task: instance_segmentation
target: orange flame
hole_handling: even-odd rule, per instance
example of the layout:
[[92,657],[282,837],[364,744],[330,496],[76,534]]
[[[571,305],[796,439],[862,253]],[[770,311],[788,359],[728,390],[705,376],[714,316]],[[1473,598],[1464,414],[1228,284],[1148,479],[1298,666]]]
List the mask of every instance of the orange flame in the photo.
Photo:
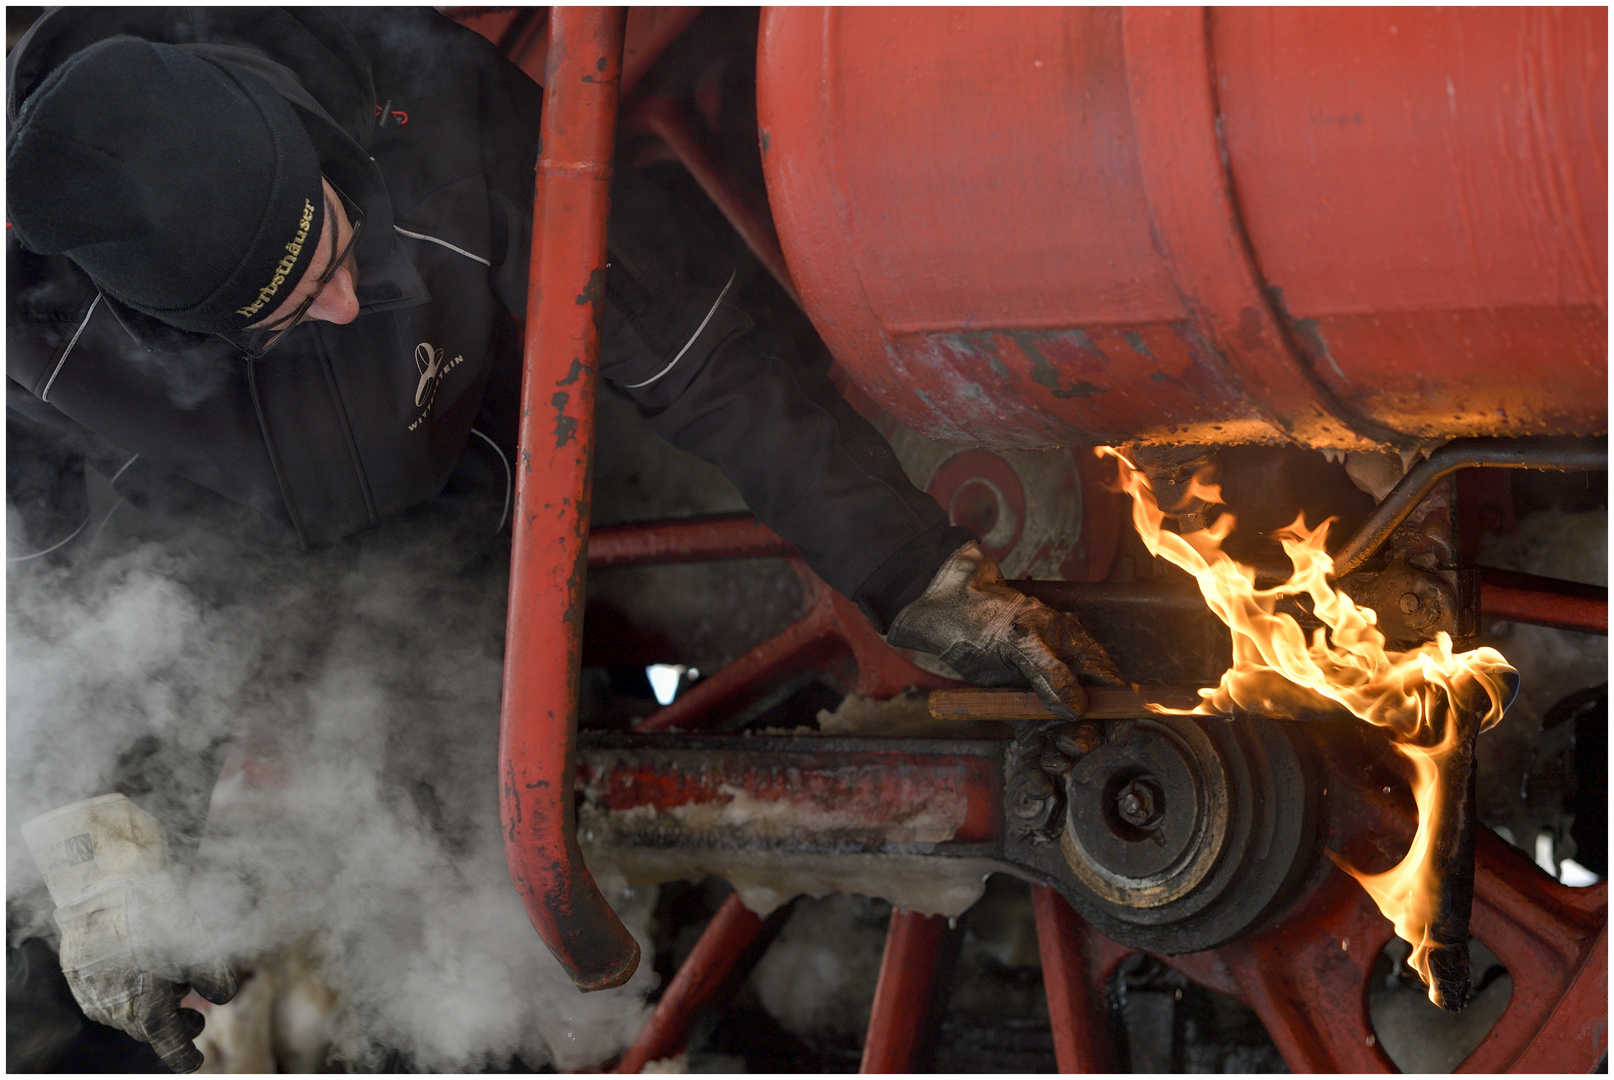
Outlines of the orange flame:
[[[1440,885],[1438,868],[1429,860],[1443,780],[1443,764],[1460,745],[1459,724],[1448,722],[1453,702],[1475,700],[1476,685],[1490,698],[1480,730],[1499,723],[1510,695],[1502,676],[1513,671],[1499,652],[1489,647],[1454,654],[1450,635],[1440,631],[1435,641],[1406,652],[1388,651],[1375,614],[1328,584],[1332,563],[1325,546],[1330,519],[1308,531],[1302,516],[1277,535],[1295,570],[1287,582],[1262,590],[1255,587],[1255,571],[1234,561],[1220,549],[1236,523],[1226,512],[1209,527],[1183,535],[1163,529],[1163,517],[1147,478],[1113,447],[1098,447],[1096,454],[1117,458],[1121,488],[1133,498],[1133,521],[1148,550],[1194,576],[1211,610],[1232,630],[1233,663],[1216,687],[1199,690],[1201,703],[1190,711],[1151,706],[1159,711],[1225,715],[1237,708],[1275,715],[1301,716],[1343,707],[1356,717],[1391,731],[1397,748],[1412,764],[1419,825],[1410,849],[1399,865],[1381,874],[1364,874],[1331,857],[1356,878],[1414,951],[1409,961],[1430,985],[1428,953],[1437,946],[1428,938]],[[1282,597],[1307,594],[1323,627],[1308,641],[1296,619],[1275,609]],[[1209,503],[1221,503],[1220,489],[1196,475],[1189,491]]]

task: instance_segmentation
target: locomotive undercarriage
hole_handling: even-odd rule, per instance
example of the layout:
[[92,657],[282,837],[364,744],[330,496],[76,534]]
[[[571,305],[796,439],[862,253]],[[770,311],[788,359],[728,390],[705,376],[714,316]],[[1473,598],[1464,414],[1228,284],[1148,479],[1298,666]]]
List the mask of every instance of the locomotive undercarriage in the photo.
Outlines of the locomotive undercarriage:
[[[646,1031],[616,1066],[628,1072],[713,1038],[728,1002],[800,896],[849,893],[888,901],[892,914],[860,1059],[865,1071],[900,1071],[937,1063],[950,973],[958,959],[957,922],[987,890],[1029,886],[1053,1047],[1061,1070],[1185,1067],[1193,1048],[1145,1018],[1159,988],[1205,987],[1250,1008],[1291,1070],[1591,1068],[1601,1057],[1607,885],[1576,889],[1548,878],[1526,852],[1545,837],[1592,836],[1607,786],[1565,784],[1549,810],[1540,775],[1571,713],[1592,745],[1607,717],[1600,648],[1576,671],[1549,660],[1501,731],[1479,741],[1477,790],[1483,824],[1472,844],[1476,998],[1461,1034],[1440,1036],[1435,1010],[1398,1030],[1384,991],[1403,975],[1390,925],[1325,850],[1368,870],[1389,867],[1405,850],[1417,821],[1405,769],[1382,736],[1358,722],[1325,717],[1206,719],[1153,715],[1129,695],[1095,702],[1092,751],[1068,777],[1050,781],[1010,726],[964,708],[927,708],[925,693],[958,685],[935,659],[888,649],[854,610],[743,514],[692,519],[739,506],[722,484],[673,481],[665,454],[633,460],[632,419],[602,402],[588,618],[583,663],[594,666],[577,754],[577,829],[584,856],[602,881],[633,885],[706,879],[733,884],[675,972]],[[1407,647],[1445,630],[1462,648],[1510,634],[1510,619],[1597,633],[1607,592],[1559,581],[1481,566],[1480,549],[1516,524],[1515,505],[1606,506],[1606,473],[1478,470],[1607,469],[1600,441],[1471,441],[1381,461],[1290,446],[1148,446],[1133,455],[1163,493],[1209,465],[1241,527],[1226,548],[1273,582],[1289,569],[1270,533],[1304,512],[1310,524],[1331,516],[1342,590],[1379,613],[1390,644]],[[1147,553],[1087,449],[1033,453],[951,446],[912,433],[847,383],[850,400],[886,433],[913,479],[975,530],[1021,588],[1081,618],[1150,700],[1176,699],[1216,680],[1229,661],[1229,640],[1185,575]],[[771,272],[792,297],[747,144],[754,126],[746,28],[734,17],[723,33],[687,34],[623,118],[634,155],[692,191],[698,185],[755,255],[751,273]],[[623,699],[625,672],[652,662],[687,668],[677,699],[657,710]],[[1217,508],[1176,502],[1182,532],[1211,523]],[[638,499],[611,500],[612,477]]]
[[[1253,1008],[1291,1068],[1381,1070],[1393,1064],[1373,1027],[1393,933],[1365,893],[1321,854],[1325,849],[1380,870],[1401,856],[1417,822],[1404,768],[1377,732],[1352,719],[1220,720],[1158,716],[1095,693],[1104,742],[1047,798],[1026,789],[1037,768],[1017,753],[1010,725],[966,716],[933,717],[919,688],[947,685],[867,633],[807,571],[787,560],[628,569],[630,545],[680,525],[599,525],[590,574],[590,614],[620,630],[646,615],[640,651],[620,635],[595,656],[593,709],[579,746],[579,838],[601,881],[638,885],[715,876],[734,884],[680,975],[629,1061],[638,1064],[679,1051],[698,1019],[709,1042],[718,994],[731,995],[757,957],[757,940],[797,896],[845,892],[889,901],[894,913],[863,1059],[916,1068],[937,1051],[938,1021],[900,1003],[936,1000],[937,957],[948,957],[946,927],[982,896],[988,874],[1030,883],[1053,1033],[1088,1068],[1127,1067],[1126,1013],[1108,1011],[1140,957]],[[1498,960],[1476,972],[1476,985],[1506,975],[1516,999],[1465,1068],[1503,1068],[1569,1016],[1601,1008],[1587,962],[1602,953],[1604,886],[1577,890],[1549,879],[1525,853],[1483,826],[1477,839],[1472,933]],[[1151,559],[1123,525],[1105,582],[1025,584],[1050,602],[1075,611],[1155,701],[1215,681],[1228,661],[1228,640],[1184,575]],[[1214,454],[1234,512],[1255,521],[1292,514],[1295,487],[1363,521],[1374,502],[1351,486],[1342,465],[1312,450],[1242,447]],[[753,584],[779,630],[747,652],[700,631],[677,644],[665,611],[647,612],[633,603],[657,573],[722,577],[734,566]],[[1526,754],[1500,730],[1479,741],[1483,818],[1530,846],[1544,827],[1566,838],[1576,810],[1601,804],[1601,791],[1567,792],[1553,811],[1516,793],[1545,781],[1543,741]],[[659,512],[636,478],[631,417],[605,404],[598,495],[606,522],[630,515],[629,502]],[[1457,488],[1479,505],[1486,476],[1464,472],[1392,535],[1391,548],[1435,545],[1455,559],[1463,540]],[[703,673],[658,712],[606,689],[627,664],[677,663]],[[1554,495],[1584,508],[1600,500],[1599,476],[1520,472],[1514,485],[1490,488],[1533,506]],[[1484,612],[1478,571],[1456,572],[1442,627],[1486,640],[1509,629]],[[643,561],[764,553],[720,544],[734,517],[706,518],[711,537],[685,531],[682,548]],[[728,598],[704,606],[688,591],[675,618],[699,629],[715,623]],[[1507,725],[1535,727],[1537,741],[1558,738],[1528,694]],[[690,494],[658,459],[659,489]],[[791,578],[802,581],[804,614],[790,618]],[[728,509],[721,484],[707,484],[710,509]],[[619,476],[628,498],[613,506],[610,483]],[[1596,684],[1601,668],[1590,662],[1575,676]],[[1252,563],[1271,556],[1255,541],[1244,555]]]
[[[1392,932],[1372,903],[1321,851],[1333,851],[1364,867],[1388,867],[1404,849],[1417,819],[1403,770],[1385,742],[1357,723],[1314,717],[1218,722],[1152,715],[1133,701],[1109,702],[1083,765],[1051,784],[1007,726],[966,711],[936,718],[922,694],[954,684],[935,659],[893,651],[781,544],[741,516],[688,520],[689,512],[739,509],[728,491],[713,505],[614,507],[606,494],[616,448],[601,450],[588,613],[584,663],[677,663],[689,671],[675,700],[655,712],[620,701],[596,671],[592,715],[607,731],[582,731],[578,749],[578,838],[592,871],[615,884],[724,878],[734,884],[618,1069],[633,1070],[688,1046],[692,1026],[711,1036],[713,1003],[730,995],[798,894],[855,893],[894,904],[862,1055],[863,1070],[912,1070],[935,1043],[952,923],[979,898],[990,875],[1030,882],[1052,1035],[1062,1070],[1125,1065],[1108,1021],[1103,986],[1124,986],[1139,957],[1252,1007],[1292,1069],[1393,1070],[1368,1006]],[[1569,610],[1604,601],[1596,590],[1474,567],[1483,528],[1512,520],[1506,483],[1457,465],[1606,469],[1601,443],[1528,441],[1439,448],[1420,476],[1402,476],[1420,455],[1386,463],[1292,447],[1147,447],[1135,456],[1163,492],[1210,464],[1243,528],[1227,548],[1275,581],[1287,570],[1268,534],[1303,509],[1311,523],[1331,516],[1345,592],[1379,612],[1390,643],[1408,647],[1443,630],[1467,648],[1501,616],[1596,630]],[[1086,451],[1037,454],[945,445],[911,433],[841,378],[855,404],[887,434],[913,478],[970,526],[1026,590],[1080,617],[1154,700],[1213,683],[1228,663],[1228,639],[1183,575],[1146,552]],[[1503,970],[1520,987],[1466,1062],[1467,1070],[1521,1067],[1546,1053],[1598,1058],[1598,1035],[1569,1051],[1568,1028],[1601,1015],[1606,887],[1574,890],[1542,876],[1526,856],[1483,827],[1474,844],[1474,937],[1497,958],[1479,977],[1489,987]],[[635,159],[706,195],[754,255],[752,274],[772,273],[793,300],[749,145],[753,123],[747,28],[737,17],[720,32],[684,36],[622,115]],[[642,566],[770,556],[784,561],[743,570],[744,622],[767,633],[734,634],[734,563],[683,565],[662,589]],[[1482,784],[1519,781],[1519,756],[1485,762]],[[1482,802],[1509,836],[1543,836],[1536,822],[1501,823],[1493,793]],[[1178,529],[1203,528],[1218,510],[1181,504]],[[701,580],[721,602],[690,604]],[[1150,1060],[1134,1033],[1131,1065]]]

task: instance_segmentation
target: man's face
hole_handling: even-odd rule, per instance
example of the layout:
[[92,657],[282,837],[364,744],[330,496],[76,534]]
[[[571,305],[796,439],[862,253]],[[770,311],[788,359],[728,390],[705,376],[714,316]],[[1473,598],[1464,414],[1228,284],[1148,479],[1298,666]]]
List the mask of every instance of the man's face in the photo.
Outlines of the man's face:
[[318,295],[306,313],[305,319],[344,324],[352,322],[358,316],[356,249],[349,252],[342,265],[321,289],[319,282],[352,235],[352,227],[342,203],[323,176],[321,180],[325,207],[325,215],[316,255],[296,287],[269,316],[250,325],[248,329],[274,329],[290,319],[305,300],[318,289]]

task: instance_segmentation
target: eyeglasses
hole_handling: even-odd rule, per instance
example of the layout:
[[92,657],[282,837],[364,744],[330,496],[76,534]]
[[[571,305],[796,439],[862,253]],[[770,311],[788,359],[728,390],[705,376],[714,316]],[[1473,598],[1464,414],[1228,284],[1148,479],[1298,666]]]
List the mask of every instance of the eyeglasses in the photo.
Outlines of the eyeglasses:
[[324,178],[342,202],[351,224],[351,233],[348,242],[334,258],[317,282],[314,291],[306,297],[295,311],[275,325],[217,335],[253,359],[260,359],[272,349],[291,331],[304,321],[310,308],[336,273],[346,261],[360,234],[364,221],[364,212],[333,183]]

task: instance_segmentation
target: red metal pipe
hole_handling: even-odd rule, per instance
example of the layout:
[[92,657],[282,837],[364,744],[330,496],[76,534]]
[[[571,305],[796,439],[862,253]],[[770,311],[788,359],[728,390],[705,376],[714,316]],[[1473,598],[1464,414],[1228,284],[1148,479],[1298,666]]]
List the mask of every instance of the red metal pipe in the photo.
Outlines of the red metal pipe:
[[634,726],[635,731],[694,730],[708,727],[775,686],[787,675],[850,654],[858,670],[853,692],[876,701],[890,698],[907,688],[936,689],[965,685],[920,669],[882,639],[858,608],[811,573],[797,556],[790,561],[806,587],[806,610],[802,617]]
[[1490,568],[1480,568],[1480,605],[1482,617],[1488,619],[1502,619],[1607,635],[1607,588]]
[[702,11],[700,6],[683,7],[634,7],[629,9],[624,39],[621,94],[624,99],[630,95],[653,64]]
[[[683,32],[701,11],[701,7],[635,7],[629,10],[625,29],[619,97],[627,97],[669,45]],[[549,43],[548,12],[538,8],[534,16],[505,47],[506,57],[542,86]],[[438,9],[446,16],[477,32],[498,46],[521,15],[535,9],[462,7]]]
[[577,846],[572,788],[578,695],[595,396],[612,156],[624,17],[622,8],[558,8],[551,10],[551,38],[541,130],[526,337],[499,762],[501,809],[509,870],[537,931],[580,989],[589,991],[622,985],[638,966],[639,948],[590,877]]
[[913,1071],[914,1057],[930,1004],[942,937],[947,932],[947,918],[894,908],[886,941],[860,1069],[861,1073],[905,1073]]
[[1081,921],[1065,900],[1050,886],[1032,886],[1031,891],[1045,991],[1059,1072],[1064,1073],[1093,1073],[1113,1071],[1115,1066],[1108,1028],[1101,1011],[1102,999],[1094,993],[1084,951]]
[[743,195],[721,166],[711,138],[692,121],[687,111],[676,102],[660,96],[648,96],[632,109],[632,120],[665,142],[797,306],[801,305],[770,216]]
[[790,556],[796,552],[793,546],[747,513],[601,527],[591,530],[588,540],[588,565],[591,571],[629,566],[707,561],[734,558]]
[[807,615],[678,696],[675,700],[633,726],[637,732],[704,729],[773,687],[786,675],[825,662],[841,651],[831,618],[824,607],[815,604]]
[[613,1070],[618,1073],[638,1074],[647,1063],[672,1057],[686,1045],[690,1027],[704,1006],[720,988],[738,960],[755,939],[763,926],[763,920],[744,906],[738,893],[732,893],[722,904],[677,972],[640,1035]]

